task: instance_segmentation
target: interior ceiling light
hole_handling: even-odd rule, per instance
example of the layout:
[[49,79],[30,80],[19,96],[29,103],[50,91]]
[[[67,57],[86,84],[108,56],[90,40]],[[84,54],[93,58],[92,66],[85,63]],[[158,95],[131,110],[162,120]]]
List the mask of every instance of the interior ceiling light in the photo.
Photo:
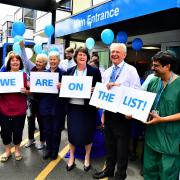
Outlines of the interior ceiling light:
[[149,46],[147,47],[142,47],[142,49],[146,49],[151,50],[156,49],[160,49],[160,47],[157,47]]
[[56,0],[56,3],[60,2],[62,0]]

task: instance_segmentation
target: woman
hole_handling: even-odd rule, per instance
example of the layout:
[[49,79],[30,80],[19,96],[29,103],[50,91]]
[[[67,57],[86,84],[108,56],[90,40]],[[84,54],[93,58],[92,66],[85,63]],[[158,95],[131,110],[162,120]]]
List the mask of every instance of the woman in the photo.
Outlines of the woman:
[[[39,93],[34,93],[29,96],[28,101],[30,113],[31,114],[27,115],[28,121],[28,136],[29,140],[27,144],[24,146],[27,148],[31,146],[35,143],[34,135],[35,127],[35,120],[37,117],[38,126],[39,124],[40,136],[40,143],[38,144],[36,144],[36,148],[39,150],[43,149],[45,146],[45,139],[43,129],[42,119],[40,115],[39,114],[39,103],[41,96],[41,94]],[[46,55],[42,54],[38,54],[35,62],[34,67],[32,66],[32,69],[28,69],[28,71],[36,72],[40,72],[44,71],[47,64],[48,58]],[[30,68],[31,66],[27,66],[29,60],[24,61],[26,67]]]
[[[72,170],[75,166],[75,156],[74,158],[75,147],[79,147],[84,146],[86,151],[84,163],[84,171],[88,171],[91,167],[90,160],[90,155],[92,144],[93,134],[95,130],[96,126],[96,121],[97,109],[94,107],[89,105],[89,100],[79,99],[77,99],[73,98],[69,100],[67,107],[67,120],[68,132],[68,136],[70,151],[70,157],[68,163],[66,167],[67,171],[68,171]],[[67,75],[76,76],[93,76],[92,88],[93,87],[94,87],[96,83],[101,81],[101,76],[100,71],[96,68],[94,68],[87,64],[87,63],[90,58],[88,51],[86,48],[81,47],[75,51],[75,53],[74,58],[77,64],[78,65],[67,70]]]
[[[3,142],[5,146],[5,152],[1,159],[1,162],[6,162],[9,158],[11,155],[11,148],[10,146],[12,139],[15,146],[15,158],[18,162],[19,161],[23,158],[22,157],[20,153],[20,144],[22,140],[22,136],[24,125],[26,114],[27,103],[26,102],[26,94],[30,91],[27,88],[26,74],[24,72],[23,76],[24,80],[24,88],[21,88],[21,93],[5,93],[0,95],[0,103],[1,123],[1,135]],[[7,72],[18,72],[22,70],[23,68],[23,63],[21,57],[18,55],[13,55],[15,56],[10,56],[7,62],[6,69]]]
[[[43,97],[41,98],[39,106],[40,110],[40,114],[42,118],[43,122],[45,138],[46,142],[46,150],[43,157],[45,159],[50,158],[53,160],[57,159],[61,138],[61,132],[64,127],[65,115],[65,106],[63,98],[59,98],[59,94],[43,94]],[[63,70],[58,67],[60,61],[59,54],[59,53],[55,51],[51,51],[49,54],[49,60],[50,68],[45,72],[50,73],[55,73],[53,72],[59,73],[59,82],[61,82],[62,75],[66,73]]]

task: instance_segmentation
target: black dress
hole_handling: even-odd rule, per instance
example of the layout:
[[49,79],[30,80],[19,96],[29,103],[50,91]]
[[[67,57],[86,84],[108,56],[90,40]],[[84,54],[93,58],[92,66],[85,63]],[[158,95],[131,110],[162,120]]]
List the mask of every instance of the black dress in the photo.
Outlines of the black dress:
[[[97,108],[89,105],[89,100],[85,99],[84,101],[84,105],[72,104],[68,103],[67,106],[67,119],[68,135],[68,139],[71,144],[75,146],[83,146],[92,143],[94,133],[96,128],[96,124]],[[93,76],[93,81],[92,86],[94,87],[96,83],[97,82],[101,82],[101,75],[99,69],[91,67],[92,66],[87,65],[87,76]],[[67,74],[68,75],[74,75],[75,69],[76,71],[76,65],[75,67],[68,69]]]

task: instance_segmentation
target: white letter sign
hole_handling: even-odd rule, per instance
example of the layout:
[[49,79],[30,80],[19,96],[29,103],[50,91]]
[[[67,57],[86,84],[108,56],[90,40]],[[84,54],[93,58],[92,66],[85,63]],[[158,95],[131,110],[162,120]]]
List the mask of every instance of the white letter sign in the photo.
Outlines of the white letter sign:
[[20,89],[24,87],[23,72],[0,72],[0,93],[5,93],[20,92]]
[[89,99],[91,94],[92,80],[92,76],[62,76],[62,79],[60,93],[60,97],[78,98],[83,98]]
[[48,93],[58,94],[56,93],[58,93],[57,84],[59,80],[59,75],[58,73],[46,72],[30,72],[30,92]]

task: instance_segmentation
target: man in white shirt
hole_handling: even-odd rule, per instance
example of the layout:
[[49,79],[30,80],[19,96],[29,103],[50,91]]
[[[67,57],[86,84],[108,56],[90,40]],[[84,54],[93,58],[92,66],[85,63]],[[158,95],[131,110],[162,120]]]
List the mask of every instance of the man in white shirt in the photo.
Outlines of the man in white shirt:
[[[105,118],[104,127],[105,136],[106,152],[106,167],[103,171],[93,174],[93,178],[97,179],[101,179],[107,177],[113,177],[116,164],[117,164],[117,170],[115,174],[115,180],[124,180],[126,177],[126,173],[128,162],[128,148],[130,136],[130,120],[122,114],[118,113],[114,113],[109,111],[105,111],[104,114]],[[110,47],[110,57],[113,65],[104,72],[103,77],[103,83],[107,83],[107,88],[110,89],[114,86],[124,85],[125,86],[135,88],[140,88],[140,79],[138,75],[137,70],[132,66],[123,61],[126,57],[127,49],[124,43],[113,43]]]
[[65,53],[66,59],[61,61],[59,66],[61,66],[59,67],[65,71],[67,71],[67,69],[72,67],[76,65],[76,64],[73,58],[74,50],[72,47],[69,47],[65,49]]

